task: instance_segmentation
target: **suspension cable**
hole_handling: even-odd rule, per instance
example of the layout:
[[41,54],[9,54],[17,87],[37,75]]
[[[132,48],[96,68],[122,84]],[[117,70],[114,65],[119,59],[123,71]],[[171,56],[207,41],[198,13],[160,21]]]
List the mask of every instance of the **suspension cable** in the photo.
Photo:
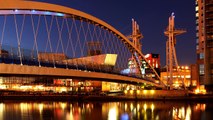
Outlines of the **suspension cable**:
[[2,33],[0,47],[0,51],[2,48],[2,47],[4,36],[5,28],[7,19],[7,15],[5,15],[4,18],[3,28]]
[[[51,53],[54,53],[53,52],[52,45],[51,43],[50,36],[52,28],[53,20],[54,20],[54,16],[52,16],[49,28],[48,25],[47,21],[46,16],[44,16],[46,28],[47,34],[47,38],[48,36],[47,41],[48,41]],[[55,65],[55,61],[54,56],[55,55],[51,54],[53,63],[53,67],[55,68],[56,66]],[[46,50],[45,53],[47,52]]]
[[39,65],[40,68],[41,66],[41,61],[40,63],[41,58],[39,58],[39,54],[37,41],[38,29],[39,29],[40,19],[41,15],[39,15],[37,26],[35,31],[35,29],[34,20],[32,14],[31,16],[31,20],[33,32],[34,38],[34,44],[36,48],[37,57]]
[[[57,27],[59,35],[59,40],[61,44],[62,50],[62,51],[65,56],[66,57],[66,56],[63,43],[62,40],[62,32],[64,24],[64,19],[66,18],[63,18],[61,28],[59,26],[58,19],[56,18]],[[67,63],[67,59],[66,62],[66,68],[68,68]],[[67,58],[65,58],[65,59],[66,59]]]
[[24,17],[22,21],[21,29],[20,36],[19,34],[17,22],[15,13],[14,15],[14,19],[16,32],[17,39],[18,45],[18,52],[20,59],[20,65],[23,65],[22,60],[21,46],[21,39],[23,31],[25,18],[25,14],[24,13]]

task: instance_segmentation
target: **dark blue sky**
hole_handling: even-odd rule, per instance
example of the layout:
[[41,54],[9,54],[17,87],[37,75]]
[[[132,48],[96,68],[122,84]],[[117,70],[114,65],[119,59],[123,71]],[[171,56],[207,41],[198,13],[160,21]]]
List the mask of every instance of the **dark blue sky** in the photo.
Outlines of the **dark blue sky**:
[[165,37],[163,33],[166,28],[168,24],[168,18],[173,11],[176,17],[175,18],[176,28],[183,28],[187,30],[187,33],[184,34],[177,37],[177,46],[176,44],[177,57],[180,65],[187,65],[195,63],[196,58],[196,54],[195,19],[195,0],[36,0],[39,1],[52,3],[69,7],[85,12],[103,20],[117,29],[125,35],[129,35],[131,32],[131,19],[134,18],[138,22],[141,31],[144,36],[142,40],[143,47],[142,49],[144,54],[149,53],[156,53],[160,54],[161,58],[161,64],[165,66],[165,46],[167,38]]

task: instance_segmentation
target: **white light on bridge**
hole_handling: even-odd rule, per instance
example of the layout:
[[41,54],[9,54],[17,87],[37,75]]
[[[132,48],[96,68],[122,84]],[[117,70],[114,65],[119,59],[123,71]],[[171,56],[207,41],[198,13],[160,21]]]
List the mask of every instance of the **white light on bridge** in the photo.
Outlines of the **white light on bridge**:
[[51,15],[51,12],[47,11],[46,10],[45,15]]
[[56,13],[57,16],[63,17],[65,15],[61,13]]
[[37,11],[33,10],[31,12],[35,13]]

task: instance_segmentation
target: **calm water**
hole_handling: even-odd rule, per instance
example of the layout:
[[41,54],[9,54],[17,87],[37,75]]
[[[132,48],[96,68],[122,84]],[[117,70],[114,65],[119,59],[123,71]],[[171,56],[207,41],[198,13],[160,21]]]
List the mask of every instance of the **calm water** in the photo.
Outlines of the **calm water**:
[[213,120],[213,103],[209,103],[175,102],[163,102],[157,101],[151,102],[153,101],[130,102],[132,101],[124,102],[82,102],[84,103],[76,102],[22,102],[8,101],[0,102],[0,120],[180,120]]

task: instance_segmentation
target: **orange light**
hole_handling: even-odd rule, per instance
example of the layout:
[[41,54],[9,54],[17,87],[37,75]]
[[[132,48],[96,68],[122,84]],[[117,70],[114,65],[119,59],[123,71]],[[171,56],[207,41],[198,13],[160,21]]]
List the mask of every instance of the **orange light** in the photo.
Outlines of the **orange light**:
[[133,94],[133,90],[130,90],[130,94]]
[[197,88],[195,91],[195,94],[200,94],[198,93],[206,94],[206,90],[205,89],[201,89]]
[[146,112],[147,106],[146,102],[143,107]]
[[195,89],[195,94],[198,94],[200,90],[199,89]]
[[204,89],[200,91],[202,94],[206,94],[206,90]]
[[140,90],[137,90],[137,94],[140,94]]
[[147,94],[147,90],[143,90],[143,93],[146,94]]
[[150,93],[153,94],[155,93],[155,90],[151,90]]

